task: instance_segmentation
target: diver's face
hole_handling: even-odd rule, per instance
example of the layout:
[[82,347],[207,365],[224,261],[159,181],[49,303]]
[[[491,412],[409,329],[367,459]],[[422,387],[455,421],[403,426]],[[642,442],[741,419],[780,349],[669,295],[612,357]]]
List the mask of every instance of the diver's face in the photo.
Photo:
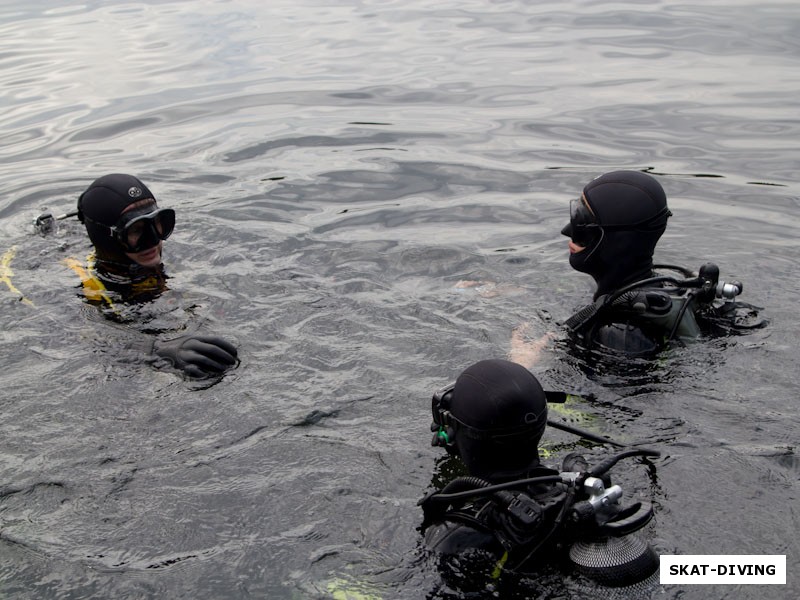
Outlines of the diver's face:
[[125,253],[129,259],[143,267],[152,268],[158,267],[161,263],[163,241],[159,241],[157,245],[142,251],[134,253]]
[[[158,267],[161,263],[163,240],[170,235],[174,227],[174,212],[170,209],[158,209],[153,199],[146,199],[132,204],[123,211],[121,218],[122,223],[118,225],[121,246],[126,250],[125,255],[133,262],[143,267],[150,268]],[[126,213],[134,213],[133,217],[129,222],[125,222]],[[136,211],[152,211],[147,214],[136,215]]]

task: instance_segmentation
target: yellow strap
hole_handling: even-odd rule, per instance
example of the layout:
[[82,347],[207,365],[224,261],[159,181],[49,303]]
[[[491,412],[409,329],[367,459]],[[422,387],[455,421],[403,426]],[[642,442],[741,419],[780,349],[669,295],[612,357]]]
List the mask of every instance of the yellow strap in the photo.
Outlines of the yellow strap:
[[327,590],[333,600],[382,600],[382,597],[369,590],[367,584],[352,582],[341,578],[337,578],[327,583]]
[[84,294],[89,301],[98,302],[103,301],[109,306],[113,308],[113,302],[106,289],[105,285],[86,268],[81,262],[74,258],[68,256],[63,262],[78,275],[82,282]]
[[497,579],[502,575],[503,568],[509,557],[508,551],[505,551],[503,555],[497,562],[491,576],[492,579]]
[[6,284],[6,285],[11,292],[19,295],[22,302],[30,306],[35,306],[33,302],[26,298],[14,285],[11,280],[11,278],[14,274],[10,264],[16,253],[16,246],[11,246],[4,254],[0,260],[0,281]]

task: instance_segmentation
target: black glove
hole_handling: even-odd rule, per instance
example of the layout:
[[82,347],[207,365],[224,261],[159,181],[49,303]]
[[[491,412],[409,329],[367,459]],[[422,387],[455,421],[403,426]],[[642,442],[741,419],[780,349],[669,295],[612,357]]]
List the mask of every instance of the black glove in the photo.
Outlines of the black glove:
[[169,361],[175,368],[183,371],[191,377],[202,378],[218,374],[237,364],[237,349],[230,343],[216,336],[185,335],[171,340],[156,340],[153,347],[153,351],[156,355]]

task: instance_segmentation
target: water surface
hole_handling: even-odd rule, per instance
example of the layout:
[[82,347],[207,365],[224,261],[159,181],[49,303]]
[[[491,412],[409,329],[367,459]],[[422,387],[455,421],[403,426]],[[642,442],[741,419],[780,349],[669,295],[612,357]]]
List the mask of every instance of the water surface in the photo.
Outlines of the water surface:
[[[565,238],[557,234],[568,218],[568,203],[592,177],[616,168],[644,169],[660,177],[674,215],[657,251],[658,261],[696,268],[713,260],[725,279],[744,281],[744,300],[763,307],[772,325],[750,336],[712,341],[667,352],[648,373],[588,375],[560,343],[550,344],[534,370],[547,388],[579,390],[596,398],[578,405],[580,423],[621,441],[648,441],[663,452],[653,471],[634,462],[618,472],[627,496],[649,498],[658,507],[653,542],[661,554],[787,554],[787,587],[662,587],[654,598],[784,598],[797,596],[798,543],[797,370],[798,152],[797,92],[800,87],[800,7],[794,2],[713,1],[696,7],[677,2],[380,1],[92,2],[69,6],[36,1],[0,3],[0,252],[8,253],[15,291],[0,283],[0,412],[0,591],[5,598],[327,598],[344,588],[381,598],[425,598],[438,588],[438,574],[420,550],[418,500],[444,467],[429,443],[429,396],[474,361],[507,354],[512,330],[525,322],[531,339],[553,330],[592,294],[590,280],[568,268]],[[78,299],[75,277],[61,259],[90,252],[81,224],[67,218],[50,237],[37,236],[30,223],[43,210],[66,214],[92,179],[109,172],[135,172],[180,219],[164,253],[171,286],[159,327],[213,332],[237,341],[242,365],[213,386],[198,386],[132,359],[118,348],[145,343],[148,337],[105,321]],[[571,437],[550,431],[547,442],[557,455]],[[580,597],[553,580],[551,597]],[[483,282],[480,289],[456,287],[463,280]]]

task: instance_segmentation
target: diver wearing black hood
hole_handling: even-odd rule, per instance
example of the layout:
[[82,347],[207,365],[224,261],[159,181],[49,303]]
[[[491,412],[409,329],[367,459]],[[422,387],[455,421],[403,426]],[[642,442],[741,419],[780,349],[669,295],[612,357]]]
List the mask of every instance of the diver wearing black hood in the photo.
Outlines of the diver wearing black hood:
[[[95,250],[94,264],[87,271],[74,259],[67,264],[82,277],[84,293],[88,300],[111,308],[108,314],[113,315],[115,299],[125,303],[141,303],[153,300],[166,290],[166,277],[161,260],[163,243],[171,234],[175,225],[175,211],[169,208],[159,208],[155,197],[145,184],[130,174],[110,174],[96,179],[78,199],[77,216],[84,225]],[[192,377],[201,378],[221,373],[237,363],[237,349],[228,342],[216,336],[185,335],[172,340],[155,340],[151,352]]]
[[597,284],[594,299],[614,291],[629,283],[653,276],[653,255],[656,245],[666,228],[668,218],[671,214],[663,188],[653,177],[637,171],[617,171],[600,176],[584,187],[582,199],[572,201],[570,222],[561,232],[574,241],[570,246],[570,264],[576,270],[591,275]]
[[[570,264],[575,270],[589,274],[597,284],[593,304],[583,308],[565,323],[586,347],[595,344],[631,355],[645,355],[658,350],[671,339],[699,337],[702,333],[759,327],[765,322],[749,325],[742,322],[752,318],[755,307],[730,300],[742,291],[742,284],[719,282],[719,269],[711,263],[702,267],[697,277],[688,269],[666,265],[653,265],[653,256],[656,245],[664,232],[671,214],[664,189],[653,176],[637,171],[614,171],[598,177],[585,186],[582,197],[571,202],[570,223],[561,230],[569,238]],[[678,271],[686,279],[658,275],[656,268]],[[747,315],[734,314],[741,307]],[[721,297],[726,302],[714,303]]]
[[[94,274],[104,291],[113,292],[126,303],[146,302],[155,299],[165,290],[167,277],[161,262],[162,242],[172,233],[175,223],[175,212],[171,208],[159,209],[155,197],[139,179],[130,175],[112,174],[96,179],[79,198],[77,216],[84,225],[95,250],[93,265]],[[111,304],[106,295],[106,303]]]
[[162,242],[172,233],[175,223],[175,212],[171,209],[159,209],[155,197],[139,179],[130,175],[112,174],[97,178],[78,199],[78,218],[84,225],[96,251],[98,267],[120,270],[138,265],[145,268],[155,268],[160,266]]
[[[484,360],[473,365],[460,374],[455,383],[433,394],[433,446],[444,446],[448,453],[461,459],[470,476],[455,479],[439,491],[432,492],[420,501],[425,516],[421,529],[427,546],[439,555],[441,573],[449,585],[463,591],[480,591],[506,574],[527,576],[546,563],[560,562],[608,586],[627,586],[653,576],[659,560],[648,545],[632,534],[652,519],[652,506],[643,502],[624,507],[618,502],[622,490],[610,484],[606,472],[622,455],[591,472],[582,456],[568,455],[563,473],[541,465],[538,446],[547,425],[547,400],[564,394],[544,391],[536,378],[524,366],[504,360]],[[626,454],[657,456],[658,452],[643,450]],[[587,555],[581,541],[595,544]]]

